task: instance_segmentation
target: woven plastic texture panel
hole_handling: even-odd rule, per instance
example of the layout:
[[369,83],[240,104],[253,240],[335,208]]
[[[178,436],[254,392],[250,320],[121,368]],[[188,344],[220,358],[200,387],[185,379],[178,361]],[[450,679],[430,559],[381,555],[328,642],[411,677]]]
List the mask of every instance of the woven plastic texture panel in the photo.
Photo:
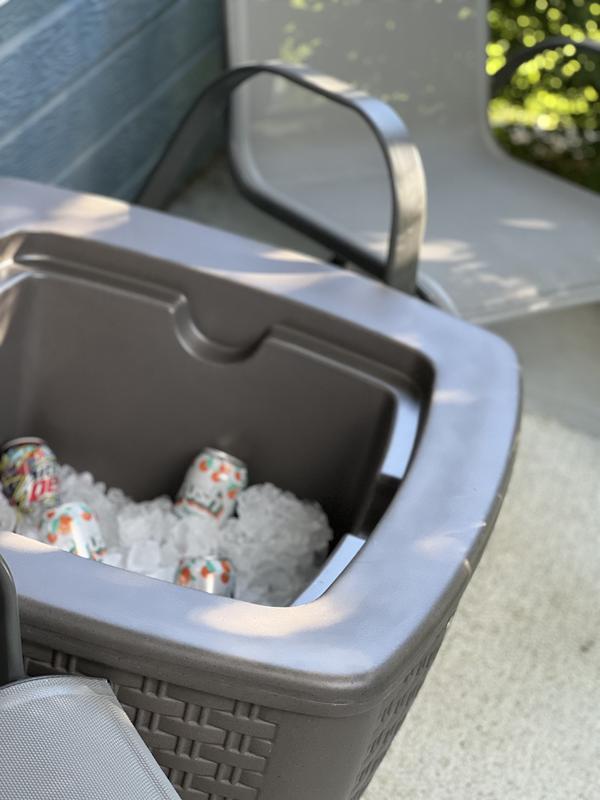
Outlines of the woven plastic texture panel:
[[121,800],[175,800],[176,794],[118,704],[108,685],[103,681],[67,677],[49,677],[7,685],[0,690],[0,794],[8,800]]
[[183,800],[207,800],[214,798],[229,800],[259,800],[263,778],[277,733],[276,713],[252,704],[228,698],[203,693],[84,659],[26,641],[24,647],[26,668],[29,675],[70,674],[104,677],[109,680],[115,694],[144,741]]
[[418,662],[404,677],[398,689],[390,700],[384,704],[370,745],[357,778],[351,800],[358,800],[366,789],[404,720],[425,679],[443,640],[445,630],[433,640],[425,655]]

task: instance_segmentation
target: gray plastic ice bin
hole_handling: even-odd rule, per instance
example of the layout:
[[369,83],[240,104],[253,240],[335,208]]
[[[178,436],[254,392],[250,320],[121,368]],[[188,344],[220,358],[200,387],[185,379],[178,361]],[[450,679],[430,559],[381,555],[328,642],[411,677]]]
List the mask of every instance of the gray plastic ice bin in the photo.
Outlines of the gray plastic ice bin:
[[369,533],[367,542],[336,582],[316,601],[287,608],[267,608],[192,591],[78,558],[12,534],[1,534],[0,549],[14,574],[20,601],[28,673],[74,673],[110,679],[114,692],[184,800],[354,800],[361,795],[420,688],[492,528],[504,494],[519,417],[519,372],[513,353],[500,339],[376,282],[294,254],[112,200],[3,179],[1,191],[0,342],[0,440],[28,432],[48,438],[59,457],[140,498],[174,490],[191,455],[207,441],[245,458],[254,481],[270,480],[323,504],[339,536],[351,530]]

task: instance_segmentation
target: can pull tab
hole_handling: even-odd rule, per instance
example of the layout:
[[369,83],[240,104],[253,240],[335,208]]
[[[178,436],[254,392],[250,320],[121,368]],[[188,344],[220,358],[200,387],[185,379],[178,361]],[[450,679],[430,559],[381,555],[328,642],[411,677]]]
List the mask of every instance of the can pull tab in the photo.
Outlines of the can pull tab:
[[4,559],[0,555],[0,686],[19,680],[25,677],[23,662],[17,593],[12,575]]

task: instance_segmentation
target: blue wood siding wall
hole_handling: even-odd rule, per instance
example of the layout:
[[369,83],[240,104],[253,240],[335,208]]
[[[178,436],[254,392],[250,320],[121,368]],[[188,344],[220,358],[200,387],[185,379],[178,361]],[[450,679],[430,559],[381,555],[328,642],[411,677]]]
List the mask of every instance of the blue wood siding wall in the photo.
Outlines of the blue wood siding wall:
[[204,85],[223,68],[223,41],[220,0],[0,0],[0,174],[27,178],[130,199],[142,183],[175,127]]

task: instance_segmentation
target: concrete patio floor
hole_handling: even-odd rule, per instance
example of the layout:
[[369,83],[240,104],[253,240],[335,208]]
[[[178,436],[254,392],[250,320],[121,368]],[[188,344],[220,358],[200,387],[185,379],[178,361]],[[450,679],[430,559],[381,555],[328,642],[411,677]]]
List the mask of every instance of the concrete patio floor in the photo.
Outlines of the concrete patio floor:
[[459,608],[445,642],[423,688],[389,752],[364,797],[368,800],[448,800],[471,798],[479,800],[594,800],[600,784],[600,621],[598,590],[600,583],[600,555],[597,520],[600,516],[600,441],[548,419],[526,413],[523,422],[520,450],[507,500],[487,550]]
[[[366,800],[448,800],[470,798],[481,800],[595,800],[600,784],[600,626],[600,553],[598,523],[600,516],[600,305],[590,305],[518,319],[495,326],[495,330],[511,342],[522,360],[525,390],[525,412],[519,453],[507,499],[488,549],[469,587],[434,666],[401,731],[364,796]],[[186,190],[172,207],[171,212],[281,245],[324,256],[322,249],[259,212],[234,192],[229,178],[220,167]]]

